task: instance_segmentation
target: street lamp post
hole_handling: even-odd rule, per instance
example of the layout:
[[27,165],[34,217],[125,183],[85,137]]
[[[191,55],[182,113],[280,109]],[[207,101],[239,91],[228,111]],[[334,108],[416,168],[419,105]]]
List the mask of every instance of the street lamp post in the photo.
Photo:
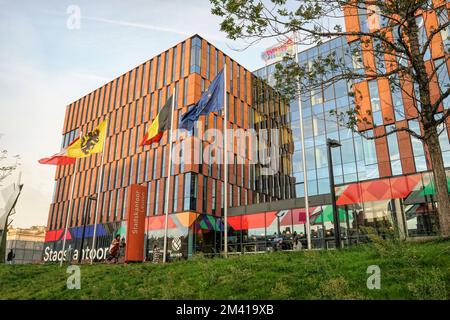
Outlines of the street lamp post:
[[339,220],[339,216],[337,207],[336,200],[334,177],[332,159],[331,149],[341,146],[340,142],[336,140],[328,138],[327,141],[327,148],[328,164],[330,184],[331,197],[332,203],[333,213],[334,227],[335,231],[334,234],[335,238],[336,248],[341,249],[341,238]]
[[78,263],[80,264],[82,260],[83,252],[83,248],[85,237],[85,233],[87,218],[88,212],[90,218],[91,205],[91,201],[97,201],[97,197],[95,196],[90,196],[87,200],[87,206],[84,213],[83,218],[83,228],[81,241],[79,253],[78,258]]

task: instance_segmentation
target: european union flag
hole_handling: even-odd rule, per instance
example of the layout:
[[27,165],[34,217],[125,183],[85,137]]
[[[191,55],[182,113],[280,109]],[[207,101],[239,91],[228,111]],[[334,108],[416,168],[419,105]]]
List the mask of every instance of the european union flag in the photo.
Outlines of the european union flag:
[[217,111],[223,108],[224,104],[224,70],[222,69],[213,80],[206,91],[202,95],[199,101],[189,111],[182,115],[181,121],[178,128],[183,128],[188,130],[192,130],[195,121],[199,119],[200,115],[205,115],[211,112]]

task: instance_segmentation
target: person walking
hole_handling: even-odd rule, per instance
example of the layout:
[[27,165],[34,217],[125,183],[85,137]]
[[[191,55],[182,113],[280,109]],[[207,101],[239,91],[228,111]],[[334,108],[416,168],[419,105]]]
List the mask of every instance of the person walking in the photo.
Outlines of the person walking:
[[109,255],[107,259],[108,262],[114,260],[115,264],[116,262],[117,264],[120,253],[120,235],[118,234],[113,240],[110,246],[109,251]]
[[155,244],[153,248],[153,263],[157,264],[158,262],[159,264],[160,258],[160,251],[159,247]]
[[125,251],[126,253],[125,249],[126,245],[125,237],[122,237],[120,245],[120,257],[123,257],[123,260],[125,260]]
[[11,249],[7,256],[7,262],[8,264],[12,264],[15,257],[15,254],[12,249]]
[[302,249],[302,244],[300,240],[300,237],[297,235],[296,234],[293,240],[293,250],[298,251]]

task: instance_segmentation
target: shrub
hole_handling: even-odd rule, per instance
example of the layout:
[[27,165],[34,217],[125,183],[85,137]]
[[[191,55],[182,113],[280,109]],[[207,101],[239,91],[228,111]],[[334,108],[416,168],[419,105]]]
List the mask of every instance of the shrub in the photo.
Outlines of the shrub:
[[447,287],[445,278],[441,271],[437,268],[433,267],[428,270],[423,270],[419,273],[414,281],[407,284],[407,287],[414,299],[422,299],[441,300],[445,300],[450,298],[449,291],[447,291]]

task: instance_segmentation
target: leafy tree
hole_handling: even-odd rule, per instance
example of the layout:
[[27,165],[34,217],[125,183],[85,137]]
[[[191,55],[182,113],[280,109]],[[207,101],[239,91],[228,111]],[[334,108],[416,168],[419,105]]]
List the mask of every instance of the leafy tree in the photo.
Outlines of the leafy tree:
[[[349,92],[355,102],[348,110],[341,112],[333,111],[341,125],[350,128],[367,139],[378,139],[397,132],[405,132],[423,142],[429,153],[435,183],[440,229],[443,235],[450,235],[450,199],[448,193],[446,176],[439,138],[450,114],[450,93],[447,64],[450,41],[449,18],[445,0],[339,0],[335,1],[315,0],[294,1],[290,0],[211,0],[213,14],[222,17],[221,28],[232,39],[244,39],[251,45],[265,38],[285,39],[293,34],[297,45],[317,45],[326,40],[341,36],[346,38],[350,44],[345,52],[318,56],[305,64],[298,63],[292,56],[288,56],[276,66],[276,88],[291,98],[326,87],[339,80],[347,81],[350,85]],[[369,92],[367,82],[373,80],[384,82],[391,91],[391,97],[402,97],[400,104],[392,103],[391,98],[385,101],[372,102],[365,100]],[[417,119],[421,129],[416,131],[406,126],[383,126],[383,122],[394,124],[397,118]],[[394,107],[381,110],[372,110],[374,103],[379,107],[382,102]]]

